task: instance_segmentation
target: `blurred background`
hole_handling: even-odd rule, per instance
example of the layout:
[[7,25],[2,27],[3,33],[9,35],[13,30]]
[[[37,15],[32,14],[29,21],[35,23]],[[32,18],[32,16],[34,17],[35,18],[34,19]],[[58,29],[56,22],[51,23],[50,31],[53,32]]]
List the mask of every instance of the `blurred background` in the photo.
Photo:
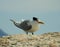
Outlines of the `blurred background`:
[[[44,25],[41,25],[40,29],[37,32],[35,32],[35,34],[43,34],[43,33],[47,33],[47,32],[60,32],[60,0],[0,0],[0,36],[2,36],[2,35],[12,35],[12,34],[25,34],[25,32],[24,31],[14,26],[13,23],[10,21],[10,19],[13,19],[17,21],[21,21],[21,19],[32,19],[32,17],[36,17],[45,22],[45,23]],[[1,33],[1,32],[3,32]],[[4,34],[3,34],[4,33]],[[2,34],[2,35],[1,35]]]

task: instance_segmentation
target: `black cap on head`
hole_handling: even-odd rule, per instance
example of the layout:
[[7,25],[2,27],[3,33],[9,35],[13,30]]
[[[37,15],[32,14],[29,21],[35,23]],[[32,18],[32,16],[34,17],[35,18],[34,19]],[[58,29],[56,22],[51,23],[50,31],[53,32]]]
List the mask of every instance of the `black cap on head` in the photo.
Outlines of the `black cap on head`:
[[38,20],[38,18],[34,17],[33,16],[33,20]]

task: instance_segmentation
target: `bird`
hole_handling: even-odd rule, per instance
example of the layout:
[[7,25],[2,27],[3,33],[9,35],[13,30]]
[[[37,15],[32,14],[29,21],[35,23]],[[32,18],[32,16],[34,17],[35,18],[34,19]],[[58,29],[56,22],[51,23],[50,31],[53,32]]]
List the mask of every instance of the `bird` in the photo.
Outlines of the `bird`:
[[36,17],[33,17],[32,20],[26,20],[22,21],[19,23],[18,23],[15,21],[11,19],[9,20],[12,21],[14,25],[20,29],[24,30],[26,33],[27,35],[29,31],[30,32],[32,33],[32,36],[36,30],[37,31],[38,30],[40,26],[38,25],[43,24],[45,23],[41,21]]

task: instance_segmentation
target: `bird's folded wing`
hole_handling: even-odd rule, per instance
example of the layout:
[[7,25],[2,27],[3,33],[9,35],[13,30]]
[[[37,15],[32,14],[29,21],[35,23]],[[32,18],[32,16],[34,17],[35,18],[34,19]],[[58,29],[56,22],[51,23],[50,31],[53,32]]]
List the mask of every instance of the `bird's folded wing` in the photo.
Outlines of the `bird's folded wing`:
[[23,21],[20,25],[20,28],[26,31],[31,29],[32,27],[32,25],[27,24],[31,21],[25,20],[27,21]]

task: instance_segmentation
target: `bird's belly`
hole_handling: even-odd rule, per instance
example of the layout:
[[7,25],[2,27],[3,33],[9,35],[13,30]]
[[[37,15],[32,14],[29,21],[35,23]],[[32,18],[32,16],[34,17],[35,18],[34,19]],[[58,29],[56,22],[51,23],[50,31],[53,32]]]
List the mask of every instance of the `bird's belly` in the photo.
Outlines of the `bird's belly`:
[[27,31],[30,32],[34,32],[38,30],[39,28],[39,26],[35,25],[33,25],[31,29]]

